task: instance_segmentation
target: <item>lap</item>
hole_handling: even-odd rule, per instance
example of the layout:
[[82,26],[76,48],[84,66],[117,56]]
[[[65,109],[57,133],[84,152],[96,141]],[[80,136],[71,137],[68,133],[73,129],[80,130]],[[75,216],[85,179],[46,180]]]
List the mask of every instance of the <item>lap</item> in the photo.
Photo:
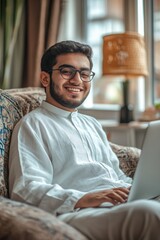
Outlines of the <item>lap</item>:
[[119,205],[112,207],[105,207],[89,208],[85,208],[78,211],[66,213],[59,216],[59,218],[66,220],[64,221],[68,221],[71,219],[76,217],[77,219],[78,217],[85,218],[92,218],[100,216],[105,216],[106,219],[108,215],[109,216],[113,214],[111,213],[117,213],[117,216],[120,212],[122,215],[122,212],[134,211],[137,209],[144,209],[148,211],[150,210],[151,211],[160,212],[160,202],[158,202],[151,200],[139,200]]
[[[127,231],[129,225],[134,228],[129,230],[133,232],[136,224],[136,230],[138,233],[142,231],[143,225],[146,220],[144,218],[148,219],[152,220],[151,217],[153,216],[153,222],[156,214],[160,219],[160,204],[155,201],[145,200],[140,200],[129,203],[122,204],[111,208],[87,208],[76,212],[63,214],[59,216],[60,219],[71,225],[76,228],[91,239],[128,239],[119,237],[121,233]],[[149,219],[148,215],[150,216]],[[138,227],[137,225],[138,222]]]

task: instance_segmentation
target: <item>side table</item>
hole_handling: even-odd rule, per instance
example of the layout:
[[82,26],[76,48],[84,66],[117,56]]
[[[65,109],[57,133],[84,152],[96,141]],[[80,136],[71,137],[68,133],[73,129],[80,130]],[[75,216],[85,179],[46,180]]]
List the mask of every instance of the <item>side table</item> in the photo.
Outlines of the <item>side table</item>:
[[144,137],[148,124],[147,122],[142,122],[134,121],[127,124],[121,124],[118,122],[114,120],[98,120],[101,124],[108,137],[109,141],[110,141],[117,144],[127,146],[136,147],[141,149],[143,142]]

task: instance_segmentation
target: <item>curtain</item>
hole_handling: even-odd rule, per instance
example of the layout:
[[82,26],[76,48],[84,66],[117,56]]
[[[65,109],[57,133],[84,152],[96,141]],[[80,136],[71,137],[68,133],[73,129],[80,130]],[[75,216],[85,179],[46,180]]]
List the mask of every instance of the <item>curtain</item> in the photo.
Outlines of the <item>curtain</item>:
[[26,45],[24,61],[24,66],[23,85],[24,87],[29,86],[39,86],[40,84],[39,76],[40,70],[40,61],[44,50],[55,43],[57,39],[60,19],[61,7],[61,0],[28,0],[27,3],[27,17],[26,15],[27,23],[26,32],[27,36],[26,37]]
[[54,44],[57,40],[59,29],[61,10],[62,0],[0,0],[0,70],[0,88],[12,88],[19,87],[36,86],[40,86],[40,81],[39,77],[40,71],[40,61],[42,56],[45,49]]
[[8,88],[12,86],[13,82],[14,79],[15,81],[15,85],[17,85],[20,81],[22,74],[22,66],[21,66],[23,55],[23,50],[24,46],[23,44],[24,40],[22,32],[23,32],[24,17],[22,13],[23,12],[24,2],[23,0],[16,0],[12,1],[8,0],[0,0],[0,88]]

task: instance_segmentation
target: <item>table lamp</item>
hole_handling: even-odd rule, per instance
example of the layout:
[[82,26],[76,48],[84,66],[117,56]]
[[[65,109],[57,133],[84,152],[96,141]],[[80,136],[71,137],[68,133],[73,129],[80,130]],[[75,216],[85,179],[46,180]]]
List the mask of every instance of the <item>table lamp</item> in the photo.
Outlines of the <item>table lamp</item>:
[[127,123],[133,120],[133,110],[129,103],[129,80],[131,77],[146,76],[148,75],[147,67],[146,54],[144,39],[141,35],[135,32],[125,32],[125,33],[106,35],[103,38],[103,75],[121,75],[125,76],[125,80],[122,82],[123,92],[123,105],[120,110],[120,123]]

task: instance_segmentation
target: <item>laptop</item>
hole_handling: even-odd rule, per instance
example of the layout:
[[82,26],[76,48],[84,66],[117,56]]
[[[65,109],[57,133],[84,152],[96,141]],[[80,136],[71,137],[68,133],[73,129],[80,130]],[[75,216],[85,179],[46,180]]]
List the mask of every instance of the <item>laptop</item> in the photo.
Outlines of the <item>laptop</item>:
[[140,199],[153,199],[160,195],[160,120],[156,120],[158,121],[154,121],[150,122],[146,130],[145,137],[144,137],[142,149],[133,180],[132,186],[129,194],[128,201],[129,202]]

